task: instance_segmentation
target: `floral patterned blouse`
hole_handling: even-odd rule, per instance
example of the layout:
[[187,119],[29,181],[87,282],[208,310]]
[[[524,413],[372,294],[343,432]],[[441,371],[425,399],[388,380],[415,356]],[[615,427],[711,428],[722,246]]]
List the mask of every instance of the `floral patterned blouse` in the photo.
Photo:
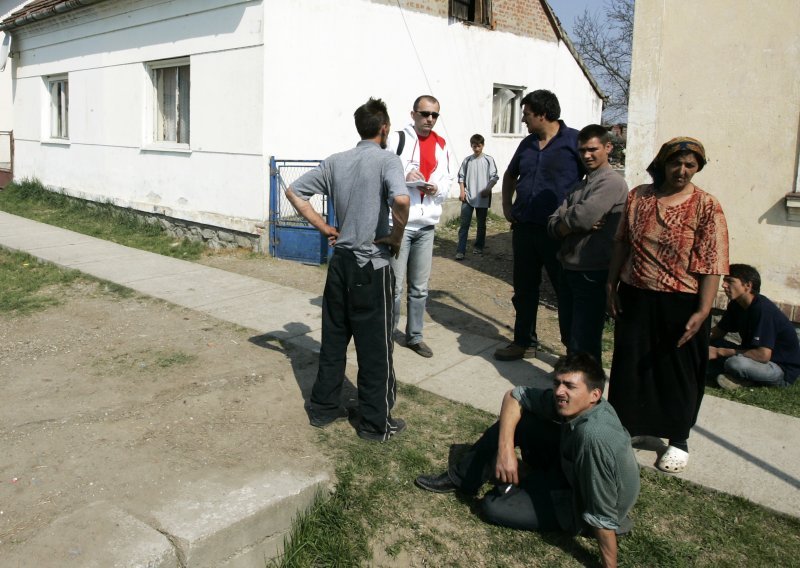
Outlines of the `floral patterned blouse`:
[[637,186],[628,195],[623,216],[615,238],[630,245],[630,252],[622,267],[620,278],[624,282],[635,287],[652,291],[697,293],[699,289],[699,276],[709,274],[723,275],[728,273],[729,263],[728,232],[725,217],[719,202],[711,195],[696,187],[692,195],[684,202],[673,206],[666,206],[659,203],[652,184]]

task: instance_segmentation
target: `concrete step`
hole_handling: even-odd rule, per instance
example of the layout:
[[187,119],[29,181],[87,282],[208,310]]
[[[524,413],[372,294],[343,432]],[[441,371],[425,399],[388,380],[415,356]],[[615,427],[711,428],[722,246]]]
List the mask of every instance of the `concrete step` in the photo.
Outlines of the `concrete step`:
[[326,474],[311,475],[287,471],[267,471],[243,485],[207,479],[185,485],[162,502],[119,504],[99,501],[60,517],[16,549],[1,562],[3,566],[18,568],[108,568],[112,567],[183,568],[264,568],[266,561],[280,554],[293,517],[310,506],[318,493],[330,491],[330,480]]

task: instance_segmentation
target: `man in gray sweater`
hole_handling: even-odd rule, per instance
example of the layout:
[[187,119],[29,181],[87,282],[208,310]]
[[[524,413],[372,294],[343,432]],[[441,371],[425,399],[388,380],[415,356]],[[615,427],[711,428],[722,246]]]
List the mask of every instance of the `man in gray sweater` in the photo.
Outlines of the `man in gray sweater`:
[[613,237],[620,219],[628,191],[627,185],[622,176],[611,168],[608,159],[612,146],[609,132],[602,126],[593,124],[581,129],[578,138],[578,153],[589,174],[568,194],[566,199],[548,220],[548,232],[550,236],[561,241],[558,257],[563,269],[559,293],[558,313],[561,338],[569,353],[585,351],[601,363],[602,343],[606,300],[605,283],[613,246]]

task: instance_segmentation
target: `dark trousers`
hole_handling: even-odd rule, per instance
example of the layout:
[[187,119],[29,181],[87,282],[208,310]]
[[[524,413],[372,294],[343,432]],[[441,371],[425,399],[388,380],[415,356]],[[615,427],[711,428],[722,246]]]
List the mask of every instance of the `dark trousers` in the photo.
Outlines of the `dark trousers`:
[[359,267],[351,251],[336,249],[330,261],[322,306],[322,335],[318,374],[311,393],[310,405],[318,415],[338,415],[345,373],[347,348],[351,337],[355,340],[358,364],[357,386],[361,420],[360,429],[376,432],[388,432],[390,415],[396,399],[396,384],[393,366],[393,344],[391,338],[393,319],[393,276],[389,266],[374,270],[372,263]]
[[[517,529],[547,531],[570,529],[572,514],[569,486],[560,464],[560,425],[541,420],[524,411],[515,433],[515,445],[520,448],[523,461],[533,469],[520,483],[518,487],[497,486],[484,497],[482,505],[485,517],[492,523]],[[460,454],[453,452],[448,470],[451,479],[463,493],[476,495],[483,484],[493,478],[499,438],[499,423],[495,423],[467,450]],[[556,502],[554,496],[565,496]]]
[[605,321],[606,303],[606,291],[605,287],[608,271],[575,271],[566,269],[561,271],[561,284],[558,299],[558,314],[561,337],[568,353],[587,352],[600,362],[602,353],[602,335]]
[[559,243],[549,237],[544,226],[520,223],[513,223],[512,228],[513,276],[514,294],[512,300],[516,312],[514,330],[514,343],[522,347],[527,347],[538,342],[536,325],[543,267],[545,269],[557,295],[559,294],[561,266],[556,257]]
[[477,234],[474,244],[474,248],[482,251],[485,245],[486,229],[486,223],[488,208],[485,207],[475,208],[465,201],[461,204],[460,221],[460,226],[458,234],[457,252],[465,253],[468,234],[471,223],[473,211],[474,211],[477,219]]
[[676,442],[688,439],[691,429],[695,424],[704,393],[709,341],[710,317],[705,321],[695,336],[679,348],[677,342],[685,330],[686,322],[697,309],[699,298],[698,294],[650,291],[620,283],[618,291],[622,310],[615,322],[614,352],[610,376],[608,401],[612,404],[621,422],[631,436],[644,435],[666,438]]

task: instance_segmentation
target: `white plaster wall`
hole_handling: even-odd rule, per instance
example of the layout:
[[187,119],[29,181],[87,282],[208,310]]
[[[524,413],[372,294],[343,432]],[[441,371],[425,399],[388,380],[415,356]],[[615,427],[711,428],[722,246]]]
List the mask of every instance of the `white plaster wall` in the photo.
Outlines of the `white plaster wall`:
[[[662,143],[674,136],[691,135],[704,142],[710,162],[693,180],[721,200],[729,224],[732,262],[755,264],[762,274],[764,292],[774,300],[800,304],[800,255],[795,252],[800,236],[800,223],[787,221],[784,194],[796,190],[800,119],[800,3],[788,0],[757,4],[744,0],[707,0],[690,4],[660,0],[638,0],[636,4],[627,165],[628,182],[633,185],[649,180],[644,171]],[[697,38],[703,38],[702,47],[698,49]]]
[[[267,172],[261,145],[263,76],[262,11],[259,2],[212,1],[156,3],[143,0],[96,5],[104,10],[101,21],[85,26],[74,26],[56,30],[36,26],[21,36],[16,98],[16,177],[36,177],[44,183],[77,195],[196,221],[250,232],[266,215]],[[153,121],[149,103],[151,87],[144,62],[176,57],[189,57],[191,80],[190,153],[152,150],[149,144]],[[67,145],[48,142],[47,95],[43,76],[68,73],[70,85],[70,139]],[[187,5],[198,12],[185,16]]]
[[[13,83],[12,79],[13,67],[13,63],[11,59],[7,59],[5,70],[0,71],[0,131],[7,132],[13,130]],[[4,134],[0,136],[0,164],[8,164],[11,160],[10,144],[8,135]],[[0,0],[0,19],[4,18],[17,8],[20,4],[20,0]],[[5,34],[5,32],[0,31],[0,45],[2,45]]]
[[[454,169],[470,151],[468,138],[477,131],[487,137],[487,152],[494,156],[502,173],[523,136],[490,136],[493,83],[552,89],[560,98],[565,122],[577,128],[600,119],[600,101],[564,45],[461,24],[364,0],[304,0],[282,1],[198,0],[193,1],[124,0],[93,5],[94,21],[84,24],[77,16],[67,22],[44,22],[26,27],[18,41],[16,114],[18,177],[36,176],[45,183],[84,196],[207,223],[250,231],[267,215],[268,157],[314,159],[351,147],[358,139],[351,113],[371,95],[387,100],[395,129],[407,124],[413,100],[422,93],[435,94],[443,104],[437,131],[450,141]],[[176,57],[191,57],[191,154],[145,150],[150,124],[148,82],[143,62]],[[68,73],[70,82],[70,144],[47,143],[47,101],[43,76]]]
[[544,87],[558,94],[566,123],[577,128],[600,119],[600,101],[565,45],[459,24],[449,24],[446,19],[361,0],[296,0],[292,2],[269,3],[265,19],[265,64],[269,70],[264,102],[267,109],[295,109],[299,112],[266,113],[264,130],[265,152],[283,157],[321,158],[351,146],[358,140],[351,113],[370,96],[382,97],[389,106],[394,130],[407,124],[414,99],[421,94],[434,94],[441,102],[441,116],[435,129],[449,140],[455,168],[470,152],[469,137],[477,132],[487,137],[486,152],[494,156],[502,173],[523,136],[491,136],[493,83],[524,86],[529,91]]

